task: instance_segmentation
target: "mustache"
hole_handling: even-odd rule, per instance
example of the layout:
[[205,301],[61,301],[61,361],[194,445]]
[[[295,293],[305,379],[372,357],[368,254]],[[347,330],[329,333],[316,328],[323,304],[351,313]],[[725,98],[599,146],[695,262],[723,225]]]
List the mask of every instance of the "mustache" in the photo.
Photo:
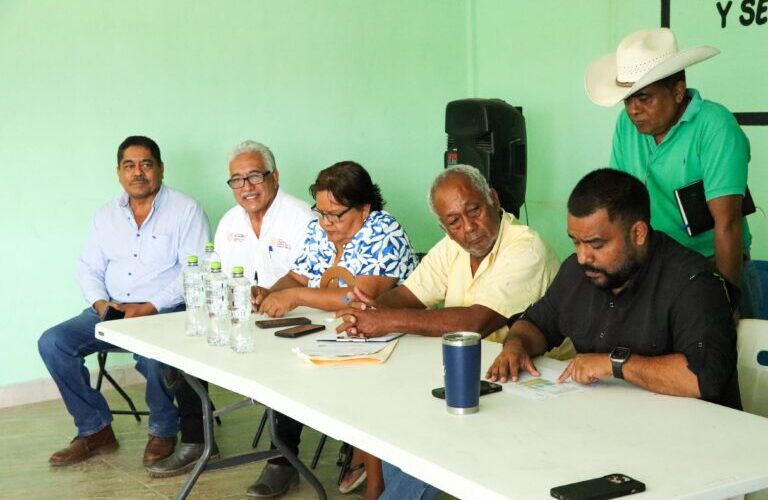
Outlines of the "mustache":
[[141,182],[142,183],[148,182],[148,180],[146,177],[142,176],[135,176],[131,181],[131,183]]
[[604,269],[587,264],[582,264],[581,266],[584,272],[585,271],[596,272],[598,273],[607,274]]

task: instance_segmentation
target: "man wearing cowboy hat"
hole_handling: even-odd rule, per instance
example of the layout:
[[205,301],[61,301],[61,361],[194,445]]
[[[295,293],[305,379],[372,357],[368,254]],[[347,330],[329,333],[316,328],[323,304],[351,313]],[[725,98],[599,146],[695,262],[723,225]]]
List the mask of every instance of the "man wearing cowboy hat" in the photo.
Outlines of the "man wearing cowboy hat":
[[[706,46],[678,50],[674,32],[665,28],[636,31],[622,40],[616,51],[597,60],[586,70],[585,87],[588,97],[599,106],[611,106],[623,100],[625,106],[618,118],[613,138],[610,167],[630,173],[645,183],[651,195],[652,225],[686,246],[713,260],[718,271],[733,284],[741,284],[741,317],[750,317],[756,309],[753,301],[757,300],[756,275],[748,256],[751,234],[741,211],[742,200],[745,193],[750,152],[749,141],[730,112],[722,105],[702,99],[698,91],[687,88],[684,68],[718,55],[719,50]],[[687,233],[674,191],[703,180],[705,202],[714,221],[714,228],[692,236]]]

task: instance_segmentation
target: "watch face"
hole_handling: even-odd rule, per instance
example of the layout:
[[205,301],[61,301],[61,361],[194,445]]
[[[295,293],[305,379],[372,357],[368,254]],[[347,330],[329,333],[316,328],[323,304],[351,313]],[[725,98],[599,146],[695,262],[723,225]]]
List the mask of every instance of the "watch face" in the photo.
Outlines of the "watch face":
[[617,347],[613,349],[610,355],[610,359],[613,361],[624,361],[629,358],[631,353],[629,349],[625,347]]

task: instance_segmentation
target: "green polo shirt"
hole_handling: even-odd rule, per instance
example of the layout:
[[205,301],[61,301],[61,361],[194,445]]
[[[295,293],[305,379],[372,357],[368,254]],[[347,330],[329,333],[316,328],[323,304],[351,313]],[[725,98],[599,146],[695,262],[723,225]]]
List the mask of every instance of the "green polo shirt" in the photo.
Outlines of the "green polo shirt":
[[[706,200],[729,195],[744,195],[747,179],[750,150],[749,141],[730,112],[721,105],[701,98],[699,91],[688,89],[688,95],[691,99],[682,117],[670,130],[658,146],[653,136],[640,133],[623,109],[618,118],[613,138],[610,167],[632,174],[645,183],[650,195],[651,205],[651,223],[654,228],[663,231],[683,245],[708,257],[714,257],[714,231],[710,230],[692,237],[687,234],[673,191],[703,179]],[[743,248],[748,249],[751,243],[751,235],[746,219],[743,219]]]

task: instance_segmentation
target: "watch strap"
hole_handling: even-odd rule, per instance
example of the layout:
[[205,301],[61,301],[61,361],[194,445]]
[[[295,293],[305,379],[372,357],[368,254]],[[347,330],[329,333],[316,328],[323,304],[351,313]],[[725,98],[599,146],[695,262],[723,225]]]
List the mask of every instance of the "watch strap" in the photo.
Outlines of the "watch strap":
[[611,360],[612,367],[613,377],[619,379],[623,379],[623,367],[625,360],[615,360]]

